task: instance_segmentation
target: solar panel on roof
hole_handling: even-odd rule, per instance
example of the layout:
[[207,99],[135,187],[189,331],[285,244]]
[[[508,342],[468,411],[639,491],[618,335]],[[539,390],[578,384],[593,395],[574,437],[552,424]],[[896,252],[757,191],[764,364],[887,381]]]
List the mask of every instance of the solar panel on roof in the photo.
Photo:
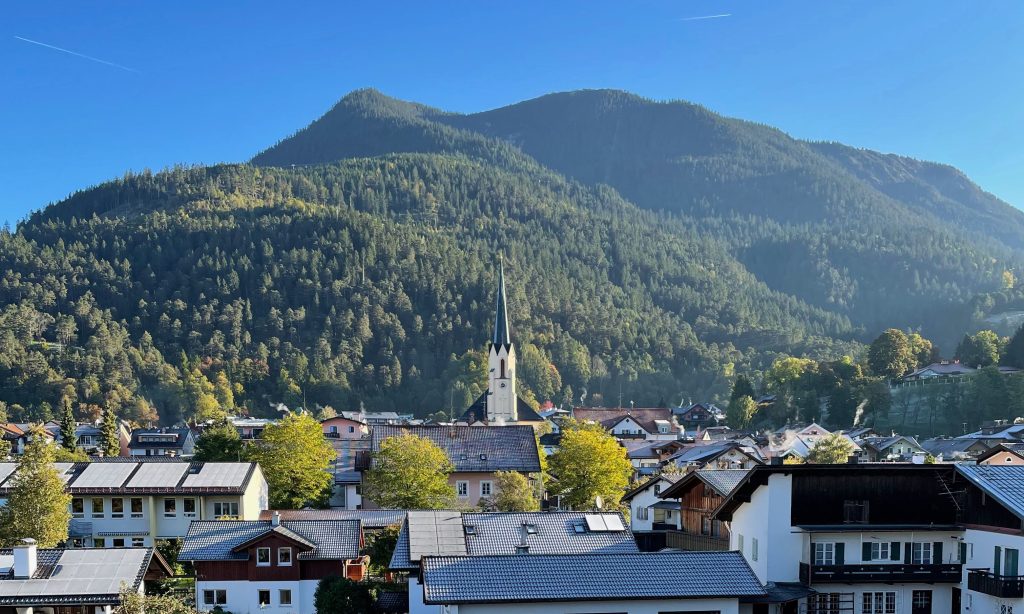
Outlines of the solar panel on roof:
[[604,531],[608,530],[604,519],[604,515],[598,514],[586,514],[584,517],[585,522],[588,530],[593,531]]
[[127,486],[133,488],[176,487],[188,466],[186,463],[142,463],[141,467],[132,477]]
[[602,514],[603,518],[608,531],[624,531],[625,527],[620,516],[616,514]]
[[17,467],[17,463],[0,463],[0,485],[14,472]]
[[90,463],[72,483],[72,488],[113,488],[120,487],[137,467],[134,463]]
[[204,463],[198,473],[188,475],[182,485],[186,487],[241,487],[250,469],[250,463]]

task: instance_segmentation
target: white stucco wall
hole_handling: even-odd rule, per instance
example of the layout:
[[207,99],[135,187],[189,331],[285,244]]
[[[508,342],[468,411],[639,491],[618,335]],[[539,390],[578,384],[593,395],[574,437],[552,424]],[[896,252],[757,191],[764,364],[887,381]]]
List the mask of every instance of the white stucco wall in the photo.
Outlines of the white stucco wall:
[[[974,529],[967,529],[964,537],[967,544],[967,559],[963,572],[962,613],[967,614],[1002,614],[1004,606],[1011,606],[1015,612],[1024,612],[1024,599],[1003,599],[968,589],[968,569],[986,569],[993,571],[995,547],[1019,549],[1024,554],[1024,536],[1006,534]],[[1021,558],[1018,574],[1024,575],[1024,558]]]
[[415,574],[408,578],[409,608],[409,614],[442,614],[444,610],[443,606],[435,605],[427,605],[423,603],[423,588]]
[[[203,590],[226,590],[227,604],[220,606],[233,614],[303,614],[315,612],[314,597],[319,580],[303,580],[301,581],[262,581],[258,582],[242,581],[196,581],[196,602],[198,611],[212,611],[214,606],[203,603]],[[279,589],[290,589],[292,593],[292,605],[282,607],[279,602]],[[258,590],[271,590],[271,605],[260,608],[258,597]]]
[[[768,479],[768,484],[755,490],[750,501],[740,506],[733,515],[731,524],[730,549],[740,550],[761,582],[799,582],[799,563],[802,559],[803,536],[792,531],[791,523],[792,476],[782,474],[771,474]],[[754,543],[757,539],[757,558],[754,560]],[[740,548],[741,535],[743,543]]]

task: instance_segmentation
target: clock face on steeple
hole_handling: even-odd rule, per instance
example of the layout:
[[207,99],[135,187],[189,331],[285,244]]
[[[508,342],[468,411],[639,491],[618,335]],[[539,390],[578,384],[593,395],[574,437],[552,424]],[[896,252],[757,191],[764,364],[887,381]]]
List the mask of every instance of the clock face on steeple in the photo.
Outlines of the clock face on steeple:
[[506,382],[502,382],[499,384],[500,388],[506,388],[507,384]]

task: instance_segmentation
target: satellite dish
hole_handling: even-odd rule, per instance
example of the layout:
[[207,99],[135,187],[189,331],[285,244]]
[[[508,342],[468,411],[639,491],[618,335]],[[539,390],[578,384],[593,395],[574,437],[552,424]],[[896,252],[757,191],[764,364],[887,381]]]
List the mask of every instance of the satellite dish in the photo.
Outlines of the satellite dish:
[[603,508],[603,497],[599,495],[598,494],[595,498],[595,507],[599,510]]

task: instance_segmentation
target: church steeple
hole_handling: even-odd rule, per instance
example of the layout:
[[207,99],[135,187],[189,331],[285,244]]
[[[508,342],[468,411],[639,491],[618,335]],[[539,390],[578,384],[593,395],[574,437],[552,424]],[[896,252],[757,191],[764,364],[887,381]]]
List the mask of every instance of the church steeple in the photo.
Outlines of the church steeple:
[[487,399],[487,421],[492,424],[501,424],[518,421],[518,398],[516,394],[516,354],[511,339],[507,310],[503,262],[500,261],[495,321],[491,345],[489,349],[489,375]]
[[496,307],[495,325],[492,340],[493,345],[497,346],[510,345],[511,341],[507,310],[505,285],[503,269],[503,261],[499,261],[499,277]]

